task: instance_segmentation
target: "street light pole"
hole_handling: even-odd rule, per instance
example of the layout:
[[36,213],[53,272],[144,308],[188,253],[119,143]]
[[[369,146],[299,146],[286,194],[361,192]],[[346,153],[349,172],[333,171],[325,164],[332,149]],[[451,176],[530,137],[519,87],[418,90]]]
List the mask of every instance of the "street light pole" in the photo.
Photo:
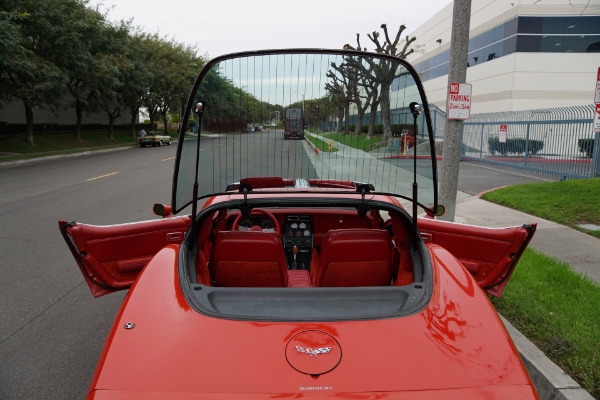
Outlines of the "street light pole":
[[[458,183],[459,167],[462,138],[463,120],[447,119],[445,123],[442,162],[442,167],[440,177],[440,194],[439,203],[445,206],[446,212],[440,219],[448,221],[454,221]],[[469,33],[471,9],[471,0],[454,0],[448,81],[447,94],[451,83],[465,83],[466,79],[468,52]],[[448,100],[446,104],[448,116]]]

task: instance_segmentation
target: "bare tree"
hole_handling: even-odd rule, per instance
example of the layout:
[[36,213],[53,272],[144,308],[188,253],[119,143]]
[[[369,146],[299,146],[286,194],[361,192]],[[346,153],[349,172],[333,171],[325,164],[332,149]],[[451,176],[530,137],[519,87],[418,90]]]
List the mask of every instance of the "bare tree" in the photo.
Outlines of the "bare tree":
[[[394,80],[402,74],[398,72],[398,64],[388,61],[382,60],[377,64],[367,59],[366,60],[370,67],[367,69],[362,62],[354,62],[352,65],[362,71],[365,78],[370,83],[362,87],[372,90],[379,88],[379,97],[377,101],[381,104],[382,122],[383,128],[384,140],[388,140],[392,136],[390,105],[390,97],[391,86]],[[379,53],[392,55],[404,59],[409,55],[413,53],[415,49],[408,49],[416,39],[407,35],[405,40],[401,42],[401,36],[406,27],[401,24],[393,42],[390,38],[386,24],[381,24],[386,39],[380,43],[380,33],[375,31],[367,35],[371,41],[375,46],[375,52]],[[351,49],[361,51],[367,51],[367,49],[362,47],[360,43],[360,34],[357,34],[357,47],[355,48],[346,43],[343,49]]]
[[[326,76],[332,80],[330,82],[326,83],[325,88],[333,95],[332,100],[334,104],[338,106],[339,112],[339,122],[337,131],[341,133],[342,120],[345,122],[345,127],[344,134],[349,134],[349,106],[353,98],[351,92],[353,83],[345,76],[341,74],[339,76],[330,70]],[[337,68],[333,62],[331,67],[335,69]]]

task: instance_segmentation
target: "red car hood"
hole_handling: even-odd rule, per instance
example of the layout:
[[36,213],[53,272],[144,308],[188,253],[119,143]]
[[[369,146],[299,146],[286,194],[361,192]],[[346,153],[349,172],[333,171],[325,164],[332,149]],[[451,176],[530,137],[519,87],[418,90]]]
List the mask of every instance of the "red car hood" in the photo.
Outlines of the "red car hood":
[[[430,248],[434,269],[434,293],[426,310],[412,316],[379,320],[323,323],[285,323],[234,321],[204,316],[190,308],[181,292],[177,269],[177,245],[171,245],[159,252],[130,291],[111,330],[91,385],[90,398],[138,398],[141,393],[148,398],[199,398],[210,393],[210,398],[234,398],[243,393],[245,398],[278,397],[301,393],[306,398],[317,397],[356,398],[355,394],[381,394],[375,398],[424,399],[434,397],[449,399],[480,398],[492,399],[536,398],[530,380],[512,343],[494,310],[470,274],[461,267],[450,253],[435,245]],[[330,372],[315,376],[300,372],[287,361],[286,348],[293,337],[305,331],[316,331],[333,338],[339,345],[338,359]],[[327,360],[328,354],[305,353],[306,360]],[[129,323],[136,325],[129,330],[124,327]]]

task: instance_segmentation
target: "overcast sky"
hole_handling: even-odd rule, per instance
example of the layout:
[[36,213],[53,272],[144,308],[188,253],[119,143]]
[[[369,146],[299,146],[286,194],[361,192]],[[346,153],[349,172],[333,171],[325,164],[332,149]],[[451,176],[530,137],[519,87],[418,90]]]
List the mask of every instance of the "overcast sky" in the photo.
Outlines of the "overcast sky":
[[428,0],[424,1],[392,0],[254,0],[250,1],[236,0],[171,0],[167,2],[163,0],[90,0],[89,6],[97,7],[113,21],[133,19],[133,25],[148,33],[156,33],[180,43],[196,46],[200,55],[207,53],[211,57],[238,51],[296,47],[317,48],[340,48],[347,43],[356,46],[356,33],[361,33],[361,44],[369,49],[374,48],[366,35],[375,30],[381,31],[381,23],[387,23],[390,34],[395,36],[399,25],[404,24],[408,33],[418,27],[452,1],[450,0]]

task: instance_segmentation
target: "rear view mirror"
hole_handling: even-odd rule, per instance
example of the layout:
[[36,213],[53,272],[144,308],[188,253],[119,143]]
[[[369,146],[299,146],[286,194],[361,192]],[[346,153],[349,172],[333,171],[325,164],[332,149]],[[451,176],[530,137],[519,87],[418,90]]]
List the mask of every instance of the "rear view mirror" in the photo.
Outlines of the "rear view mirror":
[[154,204],[153,209],[154,214],[160,216],[164,218],[172,217],[172,207],[158,203]]

